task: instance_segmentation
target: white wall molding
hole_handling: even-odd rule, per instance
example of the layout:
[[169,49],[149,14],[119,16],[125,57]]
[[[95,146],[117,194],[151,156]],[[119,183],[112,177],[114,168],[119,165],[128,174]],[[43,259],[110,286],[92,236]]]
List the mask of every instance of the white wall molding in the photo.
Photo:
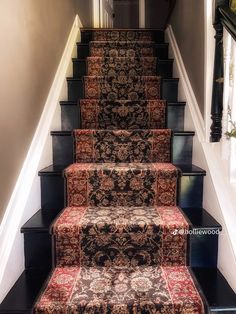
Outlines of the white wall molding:
[[100,26],[100,13],[101,15],[100,8],[100,0],[93,0],[93,27],[95,28],[99,28]]
[[228,281],[232,288],[236,291],[236,230],[235,226],[236,218],[236,207],[235,209],[236,200],[235,191],[231,185],[228,176],[226,164],[221,159],[221,151],[219,145],[210,143],[206,141],[204,123],[203,119],[201,115],[197,101],[195,96],[177,43],[171,25],[166,30],[167,40],[170,45],[170,53],[174,60],[174,75],[180,78],[179,95],[181,101],[187,101],[185,117],[185,127],[196,132],[194,140],[193,163],[203,168],[207,171],[207,175],[204,181],[204,208],[223,226],[223,231],[219,238],[219,243],[218,266]]
[[139,28],[145,28],[145,3],[147,1],[143,0],[139,0]]
[[203,140],[205,131],[204,130],[204,122],[198,105],[197,100],[193,91],[188,75],[184,65],[182,57],[176,40],[172,29],[171,25],[169,25],[166,31],[167,36],[173,52],[175,60],[175,64],[177,67],[181,76],[180,78],[183,89],[184,94],[188,102],[189,108],[191,113],[195,118],[195,126],[197,130],[201,140]]
[[16,183],[0,227],[0,303],[4,298],[9,290],[24,269],[24,258],[23,237],[20,233],[20,228],[36,211],[40,209],[40,182],[38,176],[38,171],[42,168],[52,163],[52,151],[50,135],[50,130],[60,128],[60,110],[59,101],[66,97],[66,77],[72,74],[71,58],[76,55],[76,43],[79,39],[79,28],[83,26],[77,14],[75,19],[59,65],[50,90],[39,122],[28,152],[19,176]]

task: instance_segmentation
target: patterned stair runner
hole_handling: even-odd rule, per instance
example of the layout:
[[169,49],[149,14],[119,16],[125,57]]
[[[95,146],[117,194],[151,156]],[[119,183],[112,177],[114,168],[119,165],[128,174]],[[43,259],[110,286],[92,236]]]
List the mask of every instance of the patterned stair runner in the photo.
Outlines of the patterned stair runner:
[[109,57],[113,58],[118,57],[126,57],[130,58],[141,57],[156,57],[155,46],[154,42],[150,42],[146,41],[142,42],[125,42],[127,41],[121,42],[99,42],[93,41],[95,42],[90,42],[90,56],[95,57]]
[[138,31],[140,30],[132,31],[118,30],[116,31],[104,30],[100,30],[98,31],[94,31],[93,34],[93,40],[96,41],[108,41],[117,42],[124,41],[131,41],[135,42],[140,41],[146,41],[151,42],[154,38],[154,33],[150,31]]
[[172,206],[176,205],[176,197],[178,170],[172,164],[166,163],[134,163],[120,164],[110,163],[102,164],[78,163],[70,166],[66,169],[65,174],[67,185],[67,202],[68,206],[146,206]]
[[106,99],[111,101],[120,100],[141,100],[145,99],[152,100],[160,99],[160,77],[156,76],[146,76],[130,77],[122,76],[116,77],[92,76],[84,77],[85,91],[85,98],[90,99]]
[[132,77],[137,76],[152,76],[156,74],[157,64],[157,58],[152,57],[140,58],[123,58],[121,57],[115,58],[88,57],[87,60],[87,66],[88,76],[114,76],[112,77],[121,76],[128,76]]
[[166,129],[160,130],[135,130],[131,131],[125,130],[88,130],[74,130],[75,142],[76,162],[105,163],[105,162],[122,163],[142,163],[155,162],[166,163],[170,162],[170,158],[171,130]]
[[87,268],[83,267],[58,267],[54,272],[36,310],[37,314],[50,313],[80,313],[110,313],[114,314],[143,313],[202,313],[203,309],[202,301],[191,277],[189,270],[185,267],[154,267],[150,266],[148,267],[134,267],[130,269],[118,270],[114,268],[107,268],[103,267],[97,268],[91,267]]
[[87,207],[73,207],[71,208],[66,208],[57,220],[53,227],[52,233],[54,234],[56,242],[56,262],[58,266],[76,266],[81,265],[91,267],[98,266],[115,267],[120,268],[144,265],[148,266],[155,265],[165,266],[182,265],[186,265],[187,251],[187,238],[185,230],[189,230],[189,225],[179,208],[175,207],[117,207],[114,211],[114,207],[91,208]]
[[188,266],[188,240],[187,231],[192,227],[177,204],[177,197],[179,170],[170,163],[172,130],[166,129],[166,101],[160,99],[161,78],[156,75],[155,41],[156,35],[155,31],[127,30],[95,30],[90,37],[90,56],[87,60],[87,74],[84,78],[84,99],[80,101],[81,129],[74,130],[74,148],[75,162],[64,171],[67,206],[60,214],[50,228],[54,242],[54,255],[55,267],[34,308],[35,314],[73,314],[146,314],[150,313],[186,314],[204,314],[204,306]]
[[111,130],[116,129],[116,130],[123,129],[156,129],[165,128],[166,124],[166,101],[160,100],[138,100],[134,101],[128,100],[118,100],[114,101],[89,99],[80,100],[81,122],[81,127],[84,129],[107,129]]

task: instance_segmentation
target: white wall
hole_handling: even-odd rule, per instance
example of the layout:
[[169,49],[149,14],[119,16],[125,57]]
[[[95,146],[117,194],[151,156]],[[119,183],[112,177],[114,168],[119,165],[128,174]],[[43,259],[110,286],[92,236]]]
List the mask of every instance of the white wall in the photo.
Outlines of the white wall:
[[[220,144],[212,144],[206,141],[205,136],[205,126],[193,88],[186,68],[172,28],[170,26],[167,30],[167,39],[170,44],[170,56],[175,59],[174,66],[174,76],[180,77],[179,94],[179,101],[187,101],[185,120],[185,130],[191,130],[196,132],[194,140],[193,163],[201,167],[207,171],[207,175],[204,181],[204,198],[203,202],[204,208],[222,225],[223,229],[219,239],[218,267],[226,278],[233,289],[236,291],[236,230],[235,226],[236,218],[236,189],[230,183],[225,162],[221,158]],[[206,91],[208,97],[212,90]]]

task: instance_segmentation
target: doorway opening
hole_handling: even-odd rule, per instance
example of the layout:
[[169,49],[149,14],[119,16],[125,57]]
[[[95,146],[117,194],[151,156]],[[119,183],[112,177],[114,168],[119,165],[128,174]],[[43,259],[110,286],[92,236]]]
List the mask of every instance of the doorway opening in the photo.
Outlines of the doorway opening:
[[114,0],[114,28],[139,28],[139,0]]

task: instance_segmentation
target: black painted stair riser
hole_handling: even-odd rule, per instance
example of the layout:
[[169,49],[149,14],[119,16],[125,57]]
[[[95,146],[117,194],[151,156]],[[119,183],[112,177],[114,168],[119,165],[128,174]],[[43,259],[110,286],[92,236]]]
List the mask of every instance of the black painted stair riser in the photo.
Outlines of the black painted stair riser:
[[[30,232],[24,233],[25,255],[25,265],[26,269],[49,269],[52,265],[52,238],[48,231],[46,232],[34,232]],[[216,234],[208,235],[203,233],[199,235],[195,234],[189,236],[189,257],[188,262],[191,267],[217,267],[218,239],[217,230],[214,230]],[[201,230],[206,231],[206,228]]]
[[[219,270],[212,268],[202,268],[196,267],[192,269],[193,273],[198,282],[201,289],[206,297],[209,307],[209,312],[217,314],[235,314],[236,310],[236,297],[233,291]],[[0,306],[0,314],[32,314],[32,307],[35,302],[44,282],[47,278],[49,271],[37,270],[32,270],[24,271],[4,301]]]
[[[80,109],[76,102],[61,102],[61,115],[62,131],[70,131],[75,129],[79,129],[81,128],[80,119]],[[185,103],[168,103],[167,110],[167,128],[171,129],[174,131],[183,131],[184,129],[184,121]]]
[[[159,58],[157,59],[164,60],[168,59],[169,44],[167,43],[166,43],[155,44],[155,56]],[[89,44],[82,43],[78,43],[77,46],[77,58],[82,59],[86,59],[89,55],[90,51]]]
[[[53,150],[53,165],[69,165],[76,161],[74,159],[73,142],[73,136],[72,132],[52,132]],[[194,132],[187,132],[179,133],[177,132],[173,134],[171,146],[171,162],[177,164],[192,164],[192,154],[193,140]]]
[[[161,86],[161,98],[169,102],[177,102],[178,100],[178,89],[179,79],[177,78],[165,78],[167,79],[162,79]],[[68,91],[68,100],[71,101],[77,101],[84,98],[84,86],[83,81],[82,79],[68,78],[67,77]]]
[[[156,74],[163,77],[164,78],[171,78],[173,74],[173,59],[168,59],[166,60],[158,60],[157,63]],[[80,78],[87,75],[87,64],[85,59],[73,59],[73,77],[76,78]]]
[[[157,43],[163,43],[164,41],[165,36],[165,32],[162,30],[152,30],[153,36],[152,40],[156,42]],[[82,30],[81,33],[81,42],[84,43],[88,43],[93,40],[93,31],[91,30]]]
[[[191,225],[191,230],[192,234],[189,235],[189,262],[192,267],[215,267],[217,262],[218,240],[218,236],[222,228],[213,217],[202,208],[187,208],[183,210]],[[50,229],[53,222],[58,215],[59,211],[52,209],[50,210],[40,210],[30,219],[26,223],[21,229],[21,231],[24,235],[25,251],[25,265],[26,269],[33,269],[31,268],[39,269],[51,267],[51,256],[52,242],[50,234]]]
[[[41,193],[41,199],[42,209],[49,209],[53,208],[58,210],[63,209],[66,205],[66,201],[64,195],[64,180],[61,170],[55,171],[51,171],[49,166],[49,168],[41,172],[40,171]],[[193,173],[189,172],[182,175],[179,180],[178,205],[182,208],[186,208],[190,207],[197,208],[202,208],[203,190],[203,183],[205,174],[204,172],[198,173]]]

